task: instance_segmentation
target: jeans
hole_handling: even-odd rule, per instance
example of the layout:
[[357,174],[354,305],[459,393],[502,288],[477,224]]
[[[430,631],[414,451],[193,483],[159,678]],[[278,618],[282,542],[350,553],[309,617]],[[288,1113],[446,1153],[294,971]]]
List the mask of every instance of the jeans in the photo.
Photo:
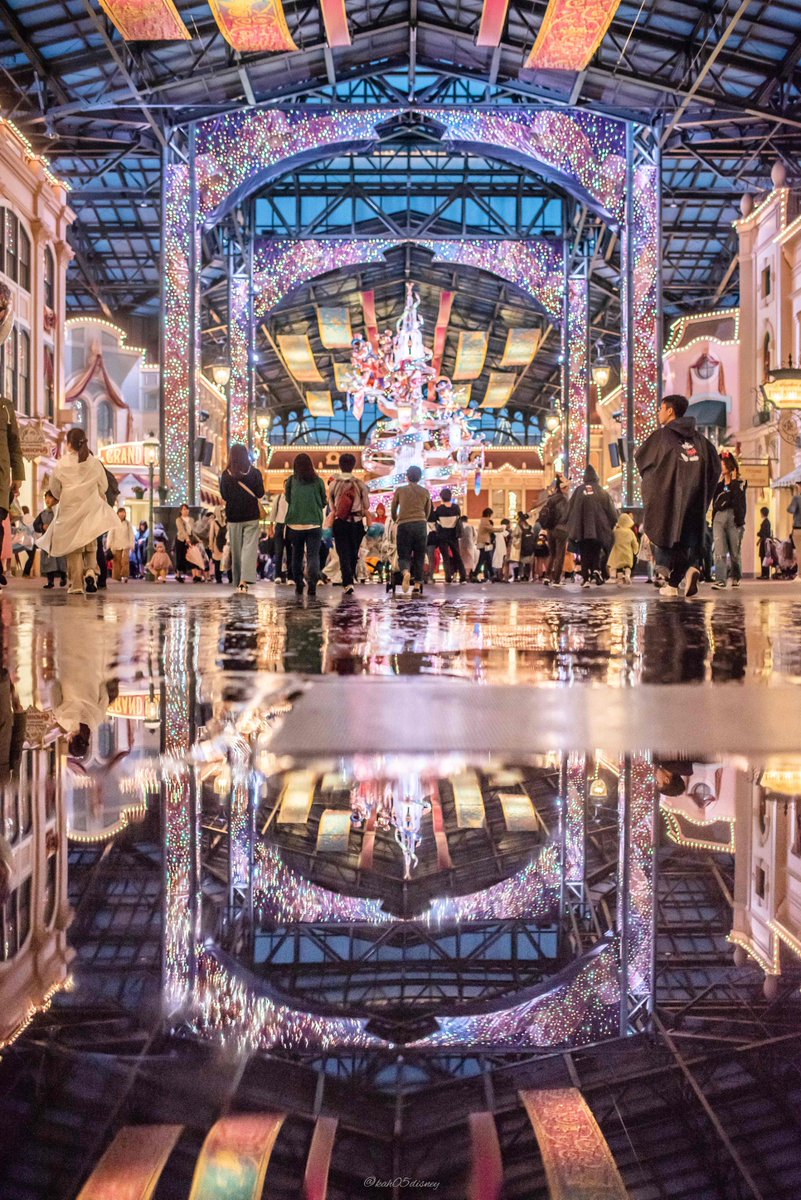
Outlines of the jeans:
[[549,569],[545,573],[553,583],[561,583],[567,543],[567,535],[566,530],[548,530],[547,535],[550,562]]
[[731,560],[731,573],[734,580],[739,581],[742,577],[741,554],[742,531],[736,524],[733,510],[729,509],[713,514],[713,527],[716,582],[727,583],[728,568],[727,555]]
[[684,578],[688,569],[692,566],[698,566],[701,550],[697,543],[688,541],[678,543],[672,547],[663,547],[653,546],[654,561],[657,567],[661,568],[663,573],[667,572],[667,582],[670,587],[678,587]]
[[397,550],[399,570],[402,574],[407,571],[413,572],[413,576],[415,584],[422,584],[427,545],[428,527],[426,521],[410,521],[397,525]]
[[[274,529],[274,544],[275,578],[285,582],[288,573],[292,579],[291,547],[290,540],[287,536],[286,526],[282,523],[276,523]],[[284,559],[286,553],[288,572],[284,567]]]
[[259,522],[255,520],[243,522],[229,522],[227,527],[231,553],[231,582],[236,588],[241,583],[251,584],[256,582],[259,532]]
[[491,578],[492,568],[492,545],[480,548],[478,562],[472,577],[477,580],[479,575],[483,571],[484,579]]
[[302,592],[304,579],[304,551],[306,558],[306,576],[310,590],[315,589],[320,575],[320,547],[322,530],[320,526],[308,529],[289,529],[292,557],[292,577],[295,583],[296,591]]
[[353,585],[356,573],[360,546],[365,533],[364,523],[360,520],[335,519],[333,523],[333,532],[334,542],[340,562],[343,587],[349,587]]

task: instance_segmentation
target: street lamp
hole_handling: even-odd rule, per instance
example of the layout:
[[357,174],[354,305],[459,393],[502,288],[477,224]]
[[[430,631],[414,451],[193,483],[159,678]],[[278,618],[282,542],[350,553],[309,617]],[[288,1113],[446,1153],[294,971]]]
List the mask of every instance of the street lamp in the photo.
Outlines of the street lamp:
[[599,392],[602,392],[609,382],[611,374],[611,369],[606,360],[603,340],[599,339],[595,346],[595,359],[591,368],[592,379]]
[[556,413],[552,412],[545,418],[545,425],[548,432],[553,433],[560,427],[561,422],[560,418]]
[[793,367],[791,357],[786,367],[772,368],[768,373],[768,378],[762,387],[763,394],[771,405],[780,410],[793,410],[801,408],[801,368]]
[[229,365],[220,363],[222,364],[215,364],[212,368],[212,377],[216,386],[221,389],[225,389],[230,381],[231,373],[231,369]]
[[154,481],[155,469],[159,462],[160,446],[154,435],[151,431],[143,443],[143,451],[144,461],[149,471],[149,514],[148,537],[148,553],[150,557],[154,548]]

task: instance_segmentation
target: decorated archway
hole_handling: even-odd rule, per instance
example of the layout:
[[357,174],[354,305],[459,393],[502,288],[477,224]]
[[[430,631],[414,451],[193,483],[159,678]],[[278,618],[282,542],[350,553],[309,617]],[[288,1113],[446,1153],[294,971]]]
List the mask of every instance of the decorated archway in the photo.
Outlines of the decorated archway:
[[[254,189],[303,162],[368,147],[398,123],[423,124],[456,149],[514,162],[558,183],[621,232],[621,369],[626,435],[630,450],[654,427],[658,389],[659,323],[659,173],[656,148],[649,130],[607,116],[569,108],[516,108],[507,110],[453,107],[449,108],[368,108],[313,111],[246,108],[191,126],[188,158],[168,149],[165,173],[163,216],[164,235],[162,467],[173,503],[194,498],[196,487],[191,449],[194,441],[197,379],[200,362],[200,233]],[[567,408],[584,385],[581,368],[564,389]],[[580,454],[582,429],[574,424],[567,454]],[[628,464],[626,497],[630,504],[637,499],[633,468]],[[580,299],[579,276],[572,289]]]

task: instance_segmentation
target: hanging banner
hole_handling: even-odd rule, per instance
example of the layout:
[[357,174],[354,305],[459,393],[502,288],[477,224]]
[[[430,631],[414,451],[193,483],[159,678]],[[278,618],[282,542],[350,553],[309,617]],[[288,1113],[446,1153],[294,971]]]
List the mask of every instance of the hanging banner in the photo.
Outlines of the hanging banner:
[[502,368],[515,367],[526,367],[533,359],[540,343],[540,330],[536,328],[520,328],[508,330],[507,339],[500,365]]
[[352,332],[349,307],[344,306],[320,306],[316,309],[321,342],[326,349],[350,349],[353,336]]
[[516,375],[512,373],[504,373],[491,371],[484,398],[481,403],[480,407],[486,409],[493,409],[502,408],[509,400],[513,392],[516,380]]
[[171,0],[99,0],[103,10],[126,41],[156,41],[189,40],[191,36]]
[[332,396],[330,391],[307,391],[306,396],[306,401],[310,414],[315,417],[333,416],[333,409]]
[[586,68],[607,32],[621,0],[550,0],[536,40],[524,69],[580,71]]
[[268,1165],[275,1142],[284,1120],[284,1114],[249,1113],[222,1118],[216,1122],[206,1137],[195,1170],[189,1200],[256,1200],[261,1196]]
[[339,392],[347,392],[349,388],[349,382],[353,369],[351,362],[333,362],[335,389]]
[[462,331],[459,335],[454,371],[452,377],[454,381],[461,380],[472,380],[479,377],[483,369],[488,347],[489,335],[484,332],[468,332]]
[[144,1125],[124,1127],[120,1129],[79,1194],[78,1200],[147,1200],[152,1197],[164,1167],[183,1129],[181,1125]]
[[228,43],[236,50],[243,53],[254,52],[277,52],[297,50],[296,45],[289,31],[281,0],[209,0],[210,6],[221,32]]
[[520,1092],[520,1098],[527,1112],[537,1140],[546,1174],[550,1200],[628,1200],[628,1195],[609,1148],[592,1112],[577,1088],[555,1088]]
[[322,15],[328,44],[331,48],[346,46],[351,44],[345,8],[345,0],[321,0]]
[[288,369],[299,382],[322,383],[323,378],[318,369],[314,357],[310,341],[307,335],[282,334],[277,337],[278,347]]

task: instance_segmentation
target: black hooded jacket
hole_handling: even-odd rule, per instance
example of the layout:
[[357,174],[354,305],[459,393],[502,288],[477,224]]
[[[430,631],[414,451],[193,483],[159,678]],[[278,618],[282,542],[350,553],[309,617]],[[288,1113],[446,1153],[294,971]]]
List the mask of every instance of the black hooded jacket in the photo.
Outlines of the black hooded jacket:
[[720,458],[713,444],[697,430],[695,417],[685,416],[676,419],[653,432],[636,451],[635,460],[641,476],[644,508],[643,528],[653,544],[665,548],[673,547],[681,541],[701,545],[704,539],[707,513],[721,470]]
[[584,473],[584,483],[576,488],[571,497],[567,515],[567,531],[569,539],[573,541],[592,540],[599,541],[607,551],[611,546],[613,541],[613,530],[618,518],[618,514],[612,501],[608,494],[600,485],[599,478],[594,468],[588,466]]

